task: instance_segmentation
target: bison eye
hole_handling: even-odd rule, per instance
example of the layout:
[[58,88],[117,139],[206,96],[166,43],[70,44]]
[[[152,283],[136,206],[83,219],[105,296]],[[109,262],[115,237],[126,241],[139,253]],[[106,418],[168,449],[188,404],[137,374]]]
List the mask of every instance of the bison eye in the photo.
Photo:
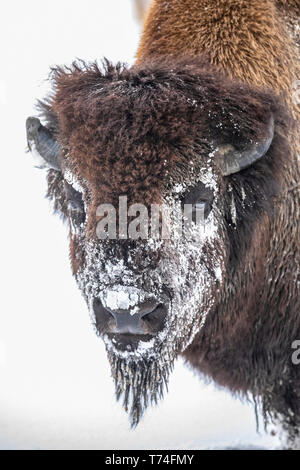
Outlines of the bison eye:
[[71,220],[72,224],[79,226],[85,221],[85,208],[83,198],[81,193],[77,191],[69,184],[65,181],[65,186],[67,202],[67,208],[68,214]]
[[195,223],[200,220],[204,218],[205,219],[207,218],[211,210],[211,204],[207,201],[201,200],[196,203],[192,204],[191,208],[192,212],[192,219]]
[[206,217],[205,214],[206,205],[206,201],[201,201],[192,205],[192,219],[195,223],[198,219],[199,221],[199,215],[200,217],[202,216]]
[[200,216],[206,219],[211,211],[212,207],[213,199],[213,191],[209,188],[205,187],[204,183],[198,183],[200,184],[193,188],[184,196],[183,204],[191,206],[192,214],[192,219],[195,223],[197,219],[198,221]]

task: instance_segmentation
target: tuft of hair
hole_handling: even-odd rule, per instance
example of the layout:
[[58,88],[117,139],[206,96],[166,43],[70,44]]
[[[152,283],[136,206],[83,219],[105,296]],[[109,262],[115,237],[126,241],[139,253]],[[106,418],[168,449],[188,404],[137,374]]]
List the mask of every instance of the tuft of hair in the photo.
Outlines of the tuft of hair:
[[173,369],[173,361],[167,361],[163,364],[159,364],[153,359],[143,359],[127,358],[119,357],[108,350],[108,356],[111,368],[112,376],[115,383],[115,391],[117,400],[123,400],[123,406],[125,410],[129,415],[131,427],[134,428],[138,425],[146,409],[151,405],[156,405],[168,390],[168,382],[169,376]]

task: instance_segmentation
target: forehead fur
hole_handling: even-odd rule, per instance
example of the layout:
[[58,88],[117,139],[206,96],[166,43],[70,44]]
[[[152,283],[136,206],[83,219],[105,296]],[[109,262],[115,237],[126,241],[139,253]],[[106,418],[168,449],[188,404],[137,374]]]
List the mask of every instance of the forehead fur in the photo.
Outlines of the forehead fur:
[[205,58],[174,60],[165,58],[148,62],[128,68],[120,64],[114,66],[106,60],[102,68],[95,63],[89,65],[76,63],[70,68],[58,68],[53,71],[54,94],[47,111],[55,117],[59,139],[68,154],[71,165],[93,184],[102,186],[102,190],[128,192],[130,185],[140,192],[155,185],[159,192],[166,169],[170,172],[175,167],[183,167],[193,158],[193,154],[208,157],[209,149],[221,143],[229,143],[239,148],[264,137],[266,125],[272,112],[278,125],[283,123],[277,103],[278,99],[270,93],[228,79],[206,62]]

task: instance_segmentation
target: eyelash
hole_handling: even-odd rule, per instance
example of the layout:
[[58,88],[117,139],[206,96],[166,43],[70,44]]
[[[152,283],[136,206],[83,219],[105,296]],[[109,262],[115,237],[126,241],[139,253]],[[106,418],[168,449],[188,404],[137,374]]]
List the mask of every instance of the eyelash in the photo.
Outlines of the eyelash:
[[[212,208],[212,203],[213,197],[212,197],[208,199],[206,195],[203,195],[201,199],[201,194],[197,199],[196,194],[194,198],[192,197],[192,193],[189,193],[183,200],[183,205],[186,204],[191,204],[193,213],[194,214],[196,215],[197,211],[203,211],[204,209],[204,214],[205,218],[207,218]],[[196,202],[193,202],[193,199],[196,200]]]
[[197,221],[198,213],[199,211],[201,217],[203,213],[204,214],[204,218],[207,218],[208,215],[210,211],[209,209],[209,212],[206,209],[208,205],[208,202],[204,200],[201,200],[196,203],[192,204],[192,219],[195,223]]
[[[207,201],[204,201],[202,200],[192,205],[192,209],[196,211],[198,210],[202,210],[204,205],[204,209],[207,203]],[[202,207],[197,207],[200,206]]]
[[65,185],[66,190],[67,206],[68,214],[69,216],[75,224],[79,225],[84,222],[85,218],[85,211],[84,204],[82,196],[82,194],[75,190],[70,184],[66,183],[66,187]]

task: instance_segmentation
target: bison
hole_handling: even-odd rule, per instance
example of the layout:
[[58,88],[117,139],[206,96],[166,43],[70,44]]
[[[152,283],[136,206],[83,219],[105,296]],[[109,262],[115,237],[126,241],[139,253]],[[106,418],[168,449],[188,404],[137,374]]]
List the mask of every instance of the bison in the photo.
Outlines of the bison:
[[[28,145],[40,168],[48,168],[48,195],[54,202],[55,209],[70,224],[70,254],[73,273],[86,300],[96,332],[104,339],[116,387],[116,395],[123,398],[133,425],[137,424],[149,403],[156,402],[163,394],[176,357],[181,354],[194,369],[235,393],[253,397],[262,407],[266,421],[277,419],[288,433],[290,446],[296,446],[300,423],[300,366],[293,361],[293,345],[300,337],[299,256],[299,130],[296,125],[300,107],[293,96],[293,85],[300,76],[299,58],[299,1],[279,0],[153,0],[147,15],[135,64],[129,67],[123,64],[74,62],[70,67],[56,67],[51,73],[53,88],[50,96],[38,105],[40,116],[27,119]],[[108,208],[114,208],[118,227],[121,219],[120,196],[129,204],[147,208],[165,207],[169,237],[153,237],[149,227],[142,238],[140,218],[135,225],[140,236],[129,238],[127,229],[114,238],[97,236],[98,223],[106,222]],[[183,204],[191,208],[192,220],[188,232],[174,237],[175,214]],[[134,213],[125,210],[125,221],[134,222]],[[199,210],[205,223],[194,222]]]

